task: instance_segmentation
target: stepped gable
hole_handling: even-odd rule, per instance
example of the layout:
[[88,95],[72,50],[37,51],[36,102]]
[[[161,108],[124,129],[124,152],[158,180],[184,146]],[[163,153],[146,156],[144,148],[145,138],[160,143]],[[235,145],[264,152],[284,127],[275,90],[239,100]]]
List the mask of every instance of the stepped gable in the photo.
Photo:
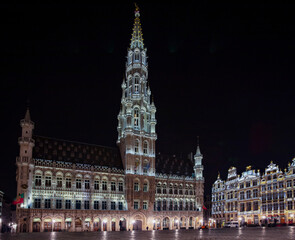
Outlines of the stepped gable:
[[156,159],[156,172],[158,173],[167,174],[171,174],[180,176],[182,175],[191,177],[193,174],[193,167],[194,167],[193,163],[187,156],[177,155],[157,154]]
[[34,136],[35,143],[35,147],[33,149],[33,158],[38,159],[42,159],[68,162],[94,165],[110,167],[114,167],[119,169],[123,169],[123,167],[120,155],[119,149],[91,144],[70,141],[39,136]]

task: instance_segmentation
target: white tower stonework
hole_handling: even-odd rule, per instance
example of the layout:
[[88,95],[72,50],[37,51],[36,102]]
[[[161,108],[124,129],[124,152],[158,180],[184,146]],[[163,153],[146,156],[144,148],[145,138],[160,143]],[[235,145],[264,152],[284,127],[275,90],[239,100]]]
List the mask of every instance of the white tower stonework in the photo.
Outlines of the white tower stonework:
[[118,115],[118,138],[117,143],[119,147],[127,180],[125,184],[128,194],[127,201],[129,209],[134,209],[134,200],[141,198],[141,194],[148,195],[144,198],[149,198],[149,206],[153,206],[154,202],[154,196],[142,192],[142,187],[138,192],[134,188],[134,175],[138,175],[137,181],[140,187],[147,177],[150,184],[150,190],[153,191],[155,171],[155,142],[157,138],[155,129],[156,123],[155,112],[156,114],[156,108],[153,101],[151,101],[151,92],[148,86],[148,75],[147,50],[144,46],[142,35],[142,30],[140,22],[140,15],[139,8],[136,6],[134,24],[131,42],[128,50],[125,74],[122,85],[122,94],[120,111]]
[[144,171],[148,171],[148,175],[155,176],[155,142],[157,138],[156,131],[155,132],[156,121],[155,116],[156,108],[153,101],[151,103],[151,92],[148,86],[148,66],[146,53],[147,49],[144,48],[141,25],[139,15],[140,17],[139,9],[136,7],[134,25],[130,47],[128,50],[125,75],[127,80],[123,79],[122,88],[122,92],[121,107],[118,116],[118,137],[117,144],[119,145],[126,174],[136,174],[141,175]]
[[[202,210],[202,206],[204,201],[204,185],[203,168],[204,170],[202,163],[203,156],[201,153],[199,144],[198,142],[196,153],[194,156],[195,163],[194,167],[194,171],[196,180],[196,204],[199,209]],[[198,141],[199,143],[199,140]]]

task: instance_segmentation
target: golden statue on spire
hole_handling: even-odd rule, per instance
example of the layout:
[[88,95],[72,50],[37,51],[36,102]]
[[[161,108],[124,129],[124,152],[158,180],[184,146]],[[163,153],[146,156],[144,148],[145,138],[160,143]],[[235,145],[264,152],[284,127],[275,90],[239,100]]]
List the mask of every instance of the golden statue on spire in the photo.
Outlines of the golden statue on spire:
[[134,2],[135,8],[136,13],[138,11],[139,13],[139,8],[136,2],[135,4]]

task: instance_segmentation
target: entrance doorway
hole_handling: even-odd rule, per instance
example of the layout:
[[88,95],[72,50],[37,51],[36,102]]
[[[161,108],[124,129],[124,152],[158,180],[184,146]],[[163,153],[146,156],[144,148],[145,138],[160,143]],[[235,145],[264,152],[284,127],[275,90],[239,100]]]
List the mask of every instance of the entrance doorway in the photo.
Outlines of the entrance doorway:
[[120,231],[126,231],[126,219],[125,218],[121,218],[119,222]]
[[133,224],[133,230],[140,230],[141,232],[142,228],[142,221],[140,220],[135,220]]
[[33,222],[33,232],[40,232],[40,222]]

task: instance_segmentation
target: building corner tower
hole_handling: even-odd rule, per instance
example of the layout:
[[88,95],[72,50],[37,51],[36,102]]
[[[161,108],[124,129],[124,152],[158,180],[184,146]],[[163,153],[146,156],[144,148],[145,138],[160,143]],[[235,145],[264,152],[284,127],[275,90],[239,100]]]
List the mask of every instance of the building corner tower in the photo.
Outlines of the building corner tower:
[[[140,11],[136,5],[134,24],[130,46],[127,52],[127,56],[125,76],[121,85],[122,89],[122,94],[120,110],[118,117],[118,135],[117,144],[119,147],[124,169],[126,175],[125,180],[127,201],[128,205],[128,210],[134,211],[141,210],[143,205],[142,199],[148,200],[148,211],[151,211],[154,203],[154,195],[148,192],[154,192],[155,170],[155,142],[157,138],[155,127],[156,127],[156,119],[155,117],[156,109],[153,99],[151,102],[151,92],[148,83],[148,75],[147,50],[144,46],[141,26],[140,21]],[[145,190],[148,186],[148,191]]]
[[20,125],[22,129],[22,133],[21,137],[19,137],[18,141],[20,148],[19,156],[16,158],[17,172],[16,176],[17,186],[17,196],[21,196],[23,194],[24,198],[23,200],[23,204],[16,207],[30,208],[32,203],[32,184],[33,168],[34,168],[32,156],[33,154],[33,149],[35,142],[32,137],[34,126],[34,122],[31,121],[29,108],[28,108],[25,115],[25,118],[20,121]]
[[196,194],[196,207],[201,211],[203,210],[204,198],[204,185],[203,168],[204,170],[202,163],[203,156],[201,153],[199,143],[199,139],[198,142],[196,153],[194,156],[195,163],[194,166],[194,170],[196,182],[196,190],[195,188]]

